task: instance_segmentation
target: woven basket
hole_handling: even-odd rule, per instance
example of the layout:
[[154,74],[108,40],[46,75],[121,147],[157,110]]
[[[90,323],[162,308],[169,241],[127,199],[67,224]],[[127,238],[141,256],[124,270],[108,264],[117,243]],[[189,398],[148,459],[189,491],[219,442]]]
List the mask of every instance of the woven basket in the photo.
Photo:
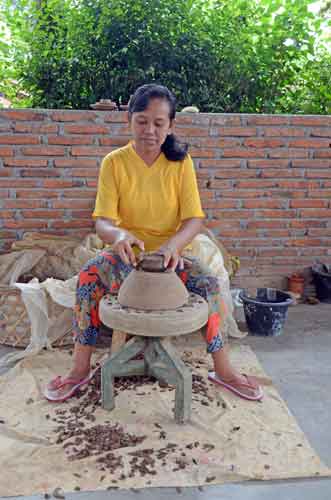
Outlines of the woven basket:
[[[26,310],[25,305],[21,297],[21,292],[18,288],[11,286],[0,285],[0,344],[15,347],[26,347],[30,344],[31,330],[31,326],[29,317]],[[66,308],[54,302],[48,296],[48,314],[50,318],[55,318],[61,314]],[[71,329],[61,337],[52,342],[52,346],[59,347],[73,344],[72,334]]]

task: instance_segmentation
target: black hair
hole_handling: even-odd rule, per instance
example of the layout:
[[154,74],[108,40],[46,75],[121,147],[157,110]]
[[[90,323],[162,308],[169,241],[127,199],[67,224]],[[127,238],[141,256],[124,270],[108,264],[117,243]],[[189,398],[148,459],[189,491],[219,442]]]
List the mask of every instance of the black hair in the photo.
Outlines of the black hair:
[[[128,111],[129,117],[135,112],[144,111],[148,106],[151,99],[158,98],[164,99],[168,102],[170,110],[169,117],[170,121],[174,120],[176,113],[176,99],[172,92],[167,87],[156,84],[146,84],[141,86],[140,86],[130,98]],[[187,144],[180,143],[174,134],[169,134],[161,147],[161,150],[165,155],[168,160],[175,161],[181,161],[186,157],[188,148]]]

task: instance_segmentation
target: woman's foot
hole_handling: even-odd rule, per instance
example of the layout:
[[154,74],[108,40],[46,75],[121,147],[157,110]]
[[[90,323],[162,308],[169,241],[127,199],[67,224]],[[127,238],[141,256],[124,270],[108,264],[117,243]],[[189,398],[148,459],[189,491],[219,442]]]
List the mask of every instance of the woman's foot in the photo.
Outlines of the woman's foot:
[[232,365],[230,361],[228,344],[212,354],[214,365],[214,372],[209,373],[208,378],[214,382],[226,388],[241,397],[252,400],[260,400],[263,396],[263,392],[256,378],[239,373]]
[[263,392],[257,381],[254,377],[234,372],[231,374],[229,374],[225,377],[220,374],[216,372],[209,372],[208,379],[226,388],[232,392],[245,399],[254,400],[261,400],[263,397]]
[[93,346],[82,344],[77,340],[74,345],[73,361],[72,368],[68,375],[65,377],[58,376],[49,383],[45,389],[44,395],[48,400],[60,402],[65,400],[73,396],[77,392],[78,388],[90,381],[96,370],[90,371],[92,350],[93,352]]
[[72,370],[67,377],[63,377],[59,376],[53,379],[47,386],[44,392],[45,398],[51,401],[61,402],[73,396],[77,391],[80,387],[88,383],[91,379],[94,373],[89,371],[80,372]]

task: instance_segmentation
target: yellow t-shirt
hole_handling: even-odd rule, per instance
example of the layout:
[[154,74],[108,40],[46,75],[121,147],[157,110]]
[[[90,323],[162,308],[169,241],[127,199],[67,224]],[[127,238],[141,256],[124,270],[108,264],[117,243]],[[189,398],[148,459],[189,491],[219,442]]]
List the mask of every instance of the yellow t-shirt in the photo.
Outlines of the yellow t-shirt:
[[200,200],[194,167],[191,157],[187,155],[183,161],[169,161],[162,152],[152,166],[148,166],[135,151],[133,144],[129,144],[110,153],[103,159],[99,175],[97,196],[93,217],[103,217],[113,219],[121,227],[127,230],[144,242],[146,251],[154,251],[175,234],[183,220],[195,217],[204,218]]

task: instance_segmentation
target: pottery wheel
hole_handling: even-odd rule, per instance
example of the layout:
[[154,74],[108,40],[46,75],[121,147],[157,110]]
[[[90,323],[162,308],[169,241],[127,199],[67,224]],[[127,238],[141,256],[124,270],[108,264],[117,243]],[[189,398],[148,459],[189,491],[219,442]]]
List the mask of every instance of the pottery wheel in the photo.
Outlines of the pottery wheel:
[[111,295],[107,295],[102,298],[99,305],[99,315],[103,324],[113,329],[123,331],[135,335],[148,337],[152,336],[162,337],[175,336],[190,333],[199,329],[208,322],[208,304],[201,296],[190,293],[188,302],[179,308],[170,310],[139,310],[121,306],[118,301],[117,296]]
[[[208,304],[203,298],[195,294],[190,294],[188,302],[177,309],[156,311],[140,310],[125,307],[120,305],[116,296],[107,295],[102,298],[99,305],[99,315],[102,322],[107,326],[120,331],[133,334],[133,338],[120,349],[106,360],[102,367],[101,385],[102,389],[102,405],[104,409],[111,410],[115,407],[115,394],[113,380],[116,376],[151,375],[161,381],[176,386],[175,396],[174,415],[177,423],[183,423],[189,421],[191,414],[192,388],[192,375],[190,370],[181,359],[169,337],[194,332],[207,323],[208,319]],[[144,355],[144,360],[138,360],[134,357],[142,351]]]

